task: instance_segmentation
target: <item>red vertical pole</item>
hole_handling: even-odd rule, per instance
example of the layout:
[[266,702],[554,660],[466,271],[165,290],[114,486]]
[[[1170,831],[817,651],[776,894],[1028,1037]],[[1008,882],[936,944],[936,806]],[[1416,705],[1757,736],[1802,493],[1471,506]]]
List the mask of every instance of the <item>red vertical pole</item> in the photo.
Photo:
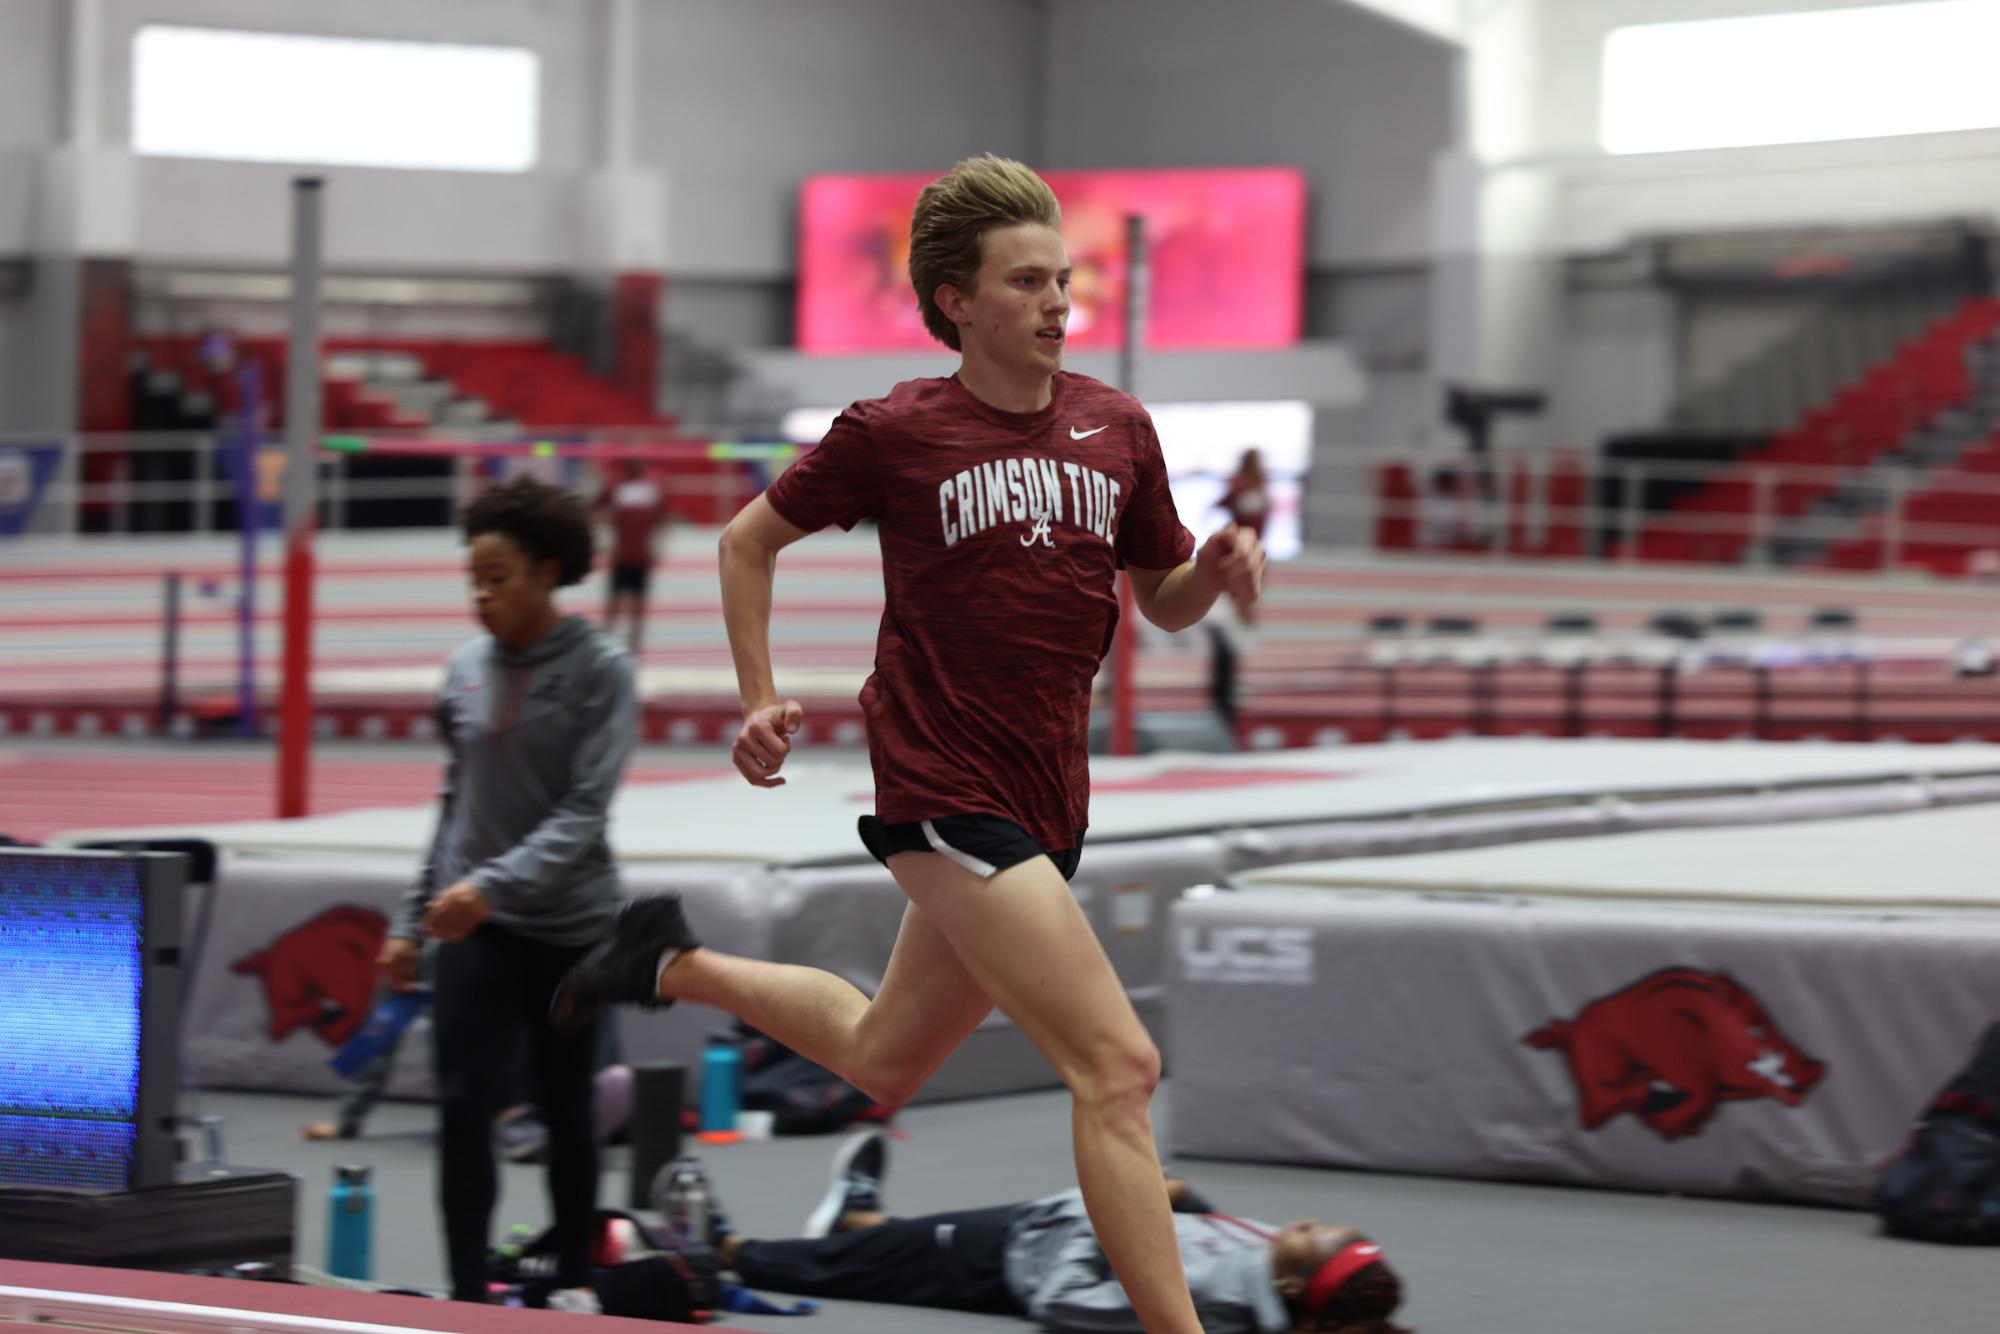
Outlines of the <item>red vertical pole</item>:
[[312,715],[311,681],[317,449],[322,428],[320,344],[321,179],[302,176],[293,180],[293,241],[290,333],[287,359],[285,513],[286,524],[285,607],[279,746],[277,817],[284,820],[308,814]]
[[285,561],[285,614],[283,634],[283,678],[280,715],[279,750],[280,757],[278,818],[298,818],[308,813],[312,717],[311,673],[314,564],[311,516],[302,528],[288,531]]

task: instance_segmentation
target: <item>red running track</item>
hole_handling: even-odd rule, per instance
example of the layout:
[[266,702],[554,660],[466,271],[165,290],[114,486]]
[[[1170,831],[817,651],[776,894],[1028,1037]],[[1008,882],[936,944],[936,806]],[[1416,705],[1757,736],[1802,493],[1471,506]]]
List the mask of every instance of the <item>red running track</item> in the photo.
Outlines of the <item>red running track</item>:
[[[265,1283],[167,1273],[0,1260],[0,1285],[53,1293],[90,1294],[119,1299],[181,1304],[247,1313],[236,1327],[255,1331],[258,1313],[453,1334],[547,1334],[551,1328],[571,1329],[573,1317],[541,1311],[428,1300],[415,1297],[301,1285]],[[697,1326],[599,1315],[576,1327],[597,1334],[661,1334],[695,1330]],[[95,1323],[70,1328],[169,1328],[159,1318],[123,1317],[114,1309],[90,1313]],[[196,1326],[183,1322],[183,1327],[226,1328],[222,1316]],[[710,1334],[745,1334],[723,1326],[700,1326]]]

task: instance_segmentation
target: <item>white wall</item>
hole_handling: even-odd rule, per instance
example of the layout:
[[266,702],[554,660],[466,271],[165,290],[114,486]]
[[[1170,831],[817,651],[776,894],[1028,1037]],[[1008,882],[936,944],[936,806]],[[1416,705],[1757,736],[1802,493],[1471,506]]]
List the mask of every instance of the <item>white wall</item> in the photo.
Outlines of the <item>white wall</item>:
[[40,154],[56,145],[62,137],[65,46],[59,0],[5,0],[0,5],[0,257],[22,257],[32,252]]
[[636,154],[668,175],[670,272],[757,278],[794,272],[796,199],[803,178],[814,173],[945,170],[959,158],[986,151],[1024,158],[1034,154],[1040,6],[1027,0],[751,0],[653,0],[642,12]]
[[54,145],[62,137],[63,66],[66,58],[60,0],[5,0],[0,6],[0,60],[4,60],[4,77],[0,77],[0,149],[43,149]]
[[[1139,359],[1136,394],[1149,402],[1303,399],[1321,408],[1350,409],[1362,403],[1368,379],[1343,345],[1331,343],[1304,343],[1292,348],[1257,352],[1219,351],[1153,352]],[[904,379],[952,374],[957,365],[957,356],[940,347],[936,352],[833,357],[806,356],[787,349],[756,350],[746,355],[761,381],[788,389],[800,405],[837,408],[859,399],[877,396]],[[1109,351],[1067,354],[1065,368],[1116,384],[1118,355]]]
[[1682,302],[1682,361],[1679,378],[1690,393],[1718,384],[1735,370],[1822,317],[1831,301],[1823,292],[1734,294],[1716,299],[1693,293]]
[[1410,262],[1428,258],[1432,162],[1459,137],[1454,86],[1460,59],[1455,47],[1376,14],[1326,0],[1063,0],[1054,7],[1047,82],[1049,110],[1045,165],[1066,168],[1297,164],[1310,179],[1309,261],[1315,268]]
[[1352,4],[1386,16],[1436,38],[1456,41],[1462,36],[1466,25],[1462,0],[1330,0],[1336,4]]
[[1672,402],[1679,374],[1675,359],[1677,316],[1673,299],[1657,289],[1634,287],[1572,292],[1562,304],[1563,337],[1557,347],[1547,438],[1555,443],[1574,446],[1593,445],[1611,435],[1658,427]]
[[0,295],[0,431],[31,429],[35,424],[28,410],[26,386],[21,382],[28,369],[29,310],[25,297]]
[[583,202],[577,176],[565,173],[490,174],[326,168],[154,158],[136,160],[136,251],[142,260],[264,267],[282,266],[290,250],[290,179],[302,174],[325,178],[325,260],[329,268],[436,271],[549,271],[582,265]]
[[1845,142],[1732,149],[1612,158],[1555,168],[1564,198],[1558,243],[1575,252],[1610,249],[1639,234],[1741,229],[1854,225],[1947,218],[1993,219],[2000,210],[2000,130]]

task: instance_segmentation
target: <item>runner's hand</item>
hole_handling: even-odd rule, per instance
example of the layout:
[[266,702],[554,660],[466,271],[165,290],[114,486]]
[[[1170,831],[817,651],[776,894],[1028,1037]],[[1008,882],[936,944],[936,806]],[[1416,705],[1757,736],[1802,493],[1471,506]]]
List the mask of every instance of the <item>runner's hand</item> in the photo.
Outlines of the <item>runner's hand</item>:
[[803,719],[803,708],[796,700],[788,700],[783,703],[760,707],[748,713],[732,748],[732,759],[739,772],[753,785],[769,788],[783,785],[787,781],[778,773],[792,747],[790,737],[800,731]]
[[1264,548],[1255,532],[1232,523],[1224,526],[1208,538],[1196,557],[1197,568],[1210,580],[1212,585],[1228,595],[1240,606],[1253,605],[1259,597],[1267,559]]

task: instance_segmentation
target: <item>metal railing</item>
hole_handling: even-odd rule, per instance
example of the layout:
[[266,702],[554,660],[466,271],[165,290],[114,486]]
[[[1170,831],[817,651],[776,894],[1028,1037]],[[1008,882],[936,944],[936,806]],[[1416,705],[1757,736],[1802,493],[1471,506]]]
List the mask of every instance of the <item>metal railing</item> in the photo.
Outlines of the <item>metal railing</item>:
[[[10,507],[26,513],[13,528],[37,536],[211,535],[236,532],[240,485],[236,475],[237,440],[220,432],[152,432],[121,434],[0,433],[0,458],[53,450],[55,461],[37,495],[30,495],[24,479],[36,471],[33,459],[17,471],[24,480],[0,487],[0,516]],[[436,459],[430,475],[368,476],[376,463],[368,455],[326,451],[318,457],[319,529],[449,526],[455,514],[497,476],[475,455]],[[496,428],[453,430],[453,438],[496,443],[521,440],[631,444],[661,441],[662,428]],[[674,471],[668,464],[672,490],[677,497],[712,497],[721,513],[731,513],[757,494],[763,482],[741,467]],[[525,467],[593,494],[603,474],[588,462],[555,457],[506,461],[509,469]],[[282,441],[273,439],[260,445],[259,456],[277,465],[255,474],[259,506],[280,505]],[[410,522],[381,522],[380,507],[387,504],[428,510],[432,518]],[[376,439],[420,438],[428,432],[381,430],[368,433]]]
[[[2000,563],[2000,475],[1947,464],[1922,471],[1885,464],[1867,468],[1614,461],[1579,453],[1503,452],[1494,459],[1489,489],[1472,465],[1461,465],[1457,495],[1386,495],[1380,481],[1387,465],[1401,465],[1420,484],[1430,465],[1412,455],[1378,454],[1371,468],[1342,470],[1348,486],[1307,485],[1299,517],[1306,542],[1323,547],[1617,561],[1676,560],[1756,567],[1833,564],[1848,571],[1898,571],[1913,563],[1949,565],[1948,553],[1996,552],[1976,560]],[[18,522],[0,529],[38,535],[211,534],[236,532],[237,487],[229,438],[215,433],[0,435],[0,521],[13,509]],[[328,451],[318,458],[321,530],[398,526],[443,527],[496,473],[475,458],[439,459],[430,475],[372,476],[368,456]],[[760,490],[764,478],[749,466],[672,471],[669,484],[678,496],[711,498],[718,515],[731,514]],[[7,455],[52,451],[53,463],[30,508],[18,476],[8,483]],[[525,438],[633,444],[659,438],[657,427],[625,430],[537,431]],[[551,478],[594,492],[601,472],[587,461],[554,458],[530,463]],[[1912,511],[1913,497],[1940,491],[1976,500],[1948,518]],[[1726,482],[1732,499],[1698,508],[1663,503],[1676,490],[1686,497],[1713,482]],[[392,524],[380,521],[386,505],[415,506],[428,517]],[[260,503],[277,504],[277,475],[261,479]],[[522,439],[518,430],[467,438]]]
[[[1552,555],[1629,561],[1678,559],[1736,565],[1822,564],[1829,551],[1849,543],[1841,568],[1893,571],[1949,548],[2000,553],[2000,474],[1945,465],[1921,471],[1892,466],[1739,465],[1601,460],[1580,454],[1514,453],[1495,458],[1489,488],[1470,465],[1461,468],[1458,493],[1395,497],[1375,491],[1368,512],[1378,548],[1511,555]],[[1355,497],[1320,493],[1306,503],[1306,532],[1354,523]],[[1914,496],[1940,492],[1974,499],[1973,513],[1942,520],[1910,512]],[[1421,477],[1424,465],[1407,455],[1379,456],[1376,471],[1399,464]],[[1727,487],[1699,509],[1685,503],[1713,482]],[[1667,497],[1678,490],[1684,503],[1676,508]]]

